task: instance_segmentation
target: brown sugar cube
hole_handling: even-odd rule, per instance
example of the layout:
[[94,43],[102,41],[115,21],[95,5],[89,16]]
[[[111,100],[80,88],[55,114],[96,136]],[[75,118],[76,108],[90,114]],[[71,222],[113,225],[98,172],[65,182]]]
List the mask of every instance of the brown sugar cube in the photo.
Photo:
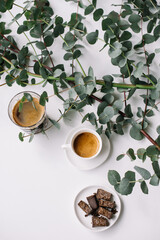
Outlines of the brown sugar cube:
[[92,227],[99,227],[108,226],[109,224],[108,220],[107,219],[103,217],[99,217],[93,216],[92,219]]
[[97,192],[96,196],[97,200],[102,199],[107,200],[111,200],[112,194],[102,189],[98,189]]
[[115,202],[105,200],[101,199],[99,201],[99,206],[103,207],[114,208],[115,206]]
[[79,207],[86,213],[87,213],[88,216],[92,210],[89,206],[88,204],[81,200],[78,204]]
[[99,207],[97,213],[100,215],[107,217],[109,219],[111,219],[113,215],[113,213],[102,207]]

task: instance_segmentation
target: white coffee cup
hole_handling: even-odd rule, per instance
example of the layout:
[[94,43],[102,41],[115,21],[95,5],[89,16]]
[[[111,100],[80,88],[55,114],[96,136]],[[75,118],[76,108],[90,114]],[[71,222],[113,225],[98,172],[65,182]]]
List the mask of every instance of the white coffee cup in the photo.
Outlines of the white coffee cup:
[[[75,132],[74,133],[71,137],[71,139],[70,143],[62,145],[62,148],[66,149],[69,148],[73,153],[73,154],[81,159],[87,160],[92,159],[98,156],[101,151],[102,147],[102,140],[100,135],[94,130],[87,128],[83,128],[79,130],[78,130]],[[83,133],[87,133],[85,132],[90,133],[91,133],[96,136],[99,142],[99,148],[95,155],[94,155],[90,157],[82,157],[77,154],[74,149],[74,142],[78,135],[82,134]]]

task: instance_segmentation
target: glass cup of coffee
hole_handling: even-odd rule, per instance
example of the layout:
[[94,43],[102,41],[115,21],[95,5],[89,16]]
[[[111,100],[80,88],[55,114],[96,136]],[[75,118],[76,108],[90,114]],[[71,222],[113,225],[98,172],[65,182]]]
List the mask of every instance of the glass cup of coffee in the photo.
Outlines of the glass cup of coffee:
[[99,134],[94,130],[88,128],[84,128],[77,131],[73,134],[71,138],[71,142],[68,144],[62,145],[62,148],[68,148],[77,156],[82,159],[92,159],[98,156],[101,151],[102,147],[102,140]]
[[[10,118],[13,123],[21,128],[24,132],[31,133],[38,133],[40,132],[47,126],[46,107],[39,104],[40,95],[34,92],[30,91],[25,91],[19,93],[12,98],[9,104],[8,109],[8,114]],[[21,109],[21,111],[19,107],[21,102],[24,95],[24,93],[30,94],[32,97],[32,101],[28,101],[26,98],[23,102]]]

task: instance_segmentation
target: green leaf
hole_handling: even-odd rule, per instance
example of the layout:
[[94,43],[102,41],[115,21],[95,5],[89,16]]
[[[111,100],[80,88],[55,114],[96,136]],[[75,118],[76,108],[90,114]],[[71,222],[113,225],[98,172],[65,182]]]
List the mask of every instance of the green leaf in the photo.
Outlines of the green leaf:
[[156,41],[160,36],[160,25],[156,26],[156,28],[154,30],[154,35]]
[[58,89],[57,85],[55,80],[54,79],[53,84],[54,94],[57,95],[58,95],[59,92]]
[[8,10],[12,9],[14,1],[15,0],[7,0],[6,2],[6,6],[7,10]]
[[121,30],[125,30],[129,28],[130,25],[126,20],[120,19],[120,22],[119,20],[118,25]]
[[23,102],[21,102],[19,103],[19,107],[18,111],[21,112],[23,107]]
[[97,0],[92,0],[92,3],[95,8],[96,8],[97,2]]
[[152,32],[154,25],[154,21],[153,20],[149,21],[149,22],[147,26],[147,32],[150,33]]
[[40,67],[40,68],[39,72],[40,70],[40,75],[41,75],[43,79],[47,79],[48,75],[47,71],[44,67]]
[[64,26],[61,24],[57,24],[54,29],[54,37],[56,38],[60,35],[64,33]]
[[147,60],[147,64],[151,64],[155,56],[155,53],[151,53],[148,57]]
[[114,186],[115,185],[121,181],[121,180],[120,176],[118,172],[114,170],[109,170],[108,173],[108,180],[110,184]]
[[110,120],[114,115],[114,111],[113,107],[109,106],[107,106],[104,110],[99,116],[99,121],[101,124],[105,124],[110,121]]
[[120,183],[119,188],[119,192],[123,195],[127,195],[131,193],[133,188],[133,186],[131,185],[129,180],[127,180],[129,179],[124,177]]
[[128,19],[130,23],[136,23],[140,21],[141,19],[140,15],[136,14],[134,14],[134,13],[130,15],[129,19]]
[[97,125],[97,124],[96,116],[93,112],[89,114],[88,119],[92,125]]
[[131,118],[133,117],[133,114],[131,109],[131,105],[129,103],[125,108],[125,113],[126,117]]
[[48,118],[51,123],[58,129],[60,129],[60,124],[56,121],[50,118]]
[[160,53],[160,48],[156,48],[155,51],[155,53]]
[[143,36],[144,42],[145,44],[149,44],[155,41],[155,37],[152,35],[148,34],[144,34]]
[[100,9],[96,9],[93,14],[93,19],[96,21],[98,21],[102,16],[104,12],[102,8],[98,8]]
[[123,157],[124,159],[125,154],[119,154],[121,155],[117,156],[116,160],[118,161],[122,159]]
[[160,133],[160,125],[159,125],[156,130],[159,135]]
[[74,59],[73,58],[73,54],[71,53],[66,53],[64,56],[64,60],[66,61]]
[[128,152],[127,150],[127,154],[131,159],[132,161],[137,159],[136,158],[136,157],[133,149],[131,148],[129,148]]
[[39,23],[35,24],[35,26],[31,29],[30,33],[31,37],[36,38],[40,38],[42,33],[41,29],[41,25],[42,24]]
[[108,103],[104,101],[102,102],[98,105],[98,107],[97,112],[98,116],[104,111],[105,107],[109,106],[108,105]]
[[92,4],[87,7],[86,8],[84,12],[85,15],[87,15],[93,12],[94,8],[94,6]]
[[116,42],[111,45],[113,46],[110,46],[110,48],[108,52],[109,56],[112,58],[117,58],[120,54],[121,56],[122,49],[121,51],[122,45],[122,44],[118,42]]
[[34,101],[33,100],[33,96],[32,98],[31,94],[27,93],[24,93],[24,97],[30,102]]
[[150,172],[147,170],[143,168],[136,166],[133,168],[146,180],[148,180],[151,176]]
[[63,22],[63,18],[59,16],[57,16],[55,22],[56,26],[58,24],[62,24]]
[[146,150],[146,152],[147,156],[152,157],[150,156],[157,155],[159,154],[158,148],[157,150],[156,146],[153,145],[149,146]]
[[116,100],[113,105],[113,107],[119,110],[121,110],[123,106],[123,104],[122,100]]
[[147,185],[145,181],[142,181],[140,186],[142,191],[144,194],[148,194],[148,189]]
[[82,122],[83,123],[86,121],[89,116],[89,113],[88,113],[83,117]]
[[88,42],[88,43],[92,45],[95,44],[98,38],[98,35],[99,33],[97,29],[95,32],[92,32],[87,35],[86,38]]
[[19,136],[19,140],[23,142],[24,140],[24,135],[21,131],[18,136]]
[[106,75],[102,77],[104,78],[103,79],[105,83],[105,88],[106,86],[107,90],[110,90],[112,87],[112,83],[114,79],[113,78],[111,75]]
[[137,78],[141,77],[142,73],[143,73],[143,69],[144,65],[143,62],[139,62],[136,66],[136,70],[134,72],[134,77]]
[[46,91],[44,91],[41,95],[39,101],[40,105],[45,106],[46,102],[47,100],[48,102],[48,95]]
[[103,133],[103,126],[102,126],[95,131],[100,135]]
[[137,23],[132,23],[130,27],[131,28],[133,32],[138,33],[139,33],[141,29]]
[[17,33],[20,34],[26,31],[28,31],[28,27],[25,25],[20,25],[17,30]]
[[136,179],[135,178],[135,172],[131,171],[127,171],[125,174],[125,178],[127,178],[130,182],[130,183],[132,186],[132,188],[135,184]]
[[130,32],[126,31],[124,31],[121,36],[120,38],[120,42],[125,41],[131,38],[132,36],[132,34]]
[[158,161],[154,161],[152,164],[153,169],[157,177],[160,179],[160,169]]
[[32,132],[29,139],[29,143],[32,142],[33,138],[34,138],[34,134]]
[[143,148],[141,148],[137,150],[137,155],[139,159],[143,160],[143,163],[146,159],[146,150]]
[[104,40],[108,45],[109,36],[107,32],[107,30],[104,34]]
[[158,186],[159,185],[159,181],[160,181],[158,177],[155,175],[154,174],[151,178],[149,183],[154,186]]
[[108,18],[112,20],[112,22],[117,23],[119,20],[119,14],[117,12],[113,11],[108,14]]
[[26,63],[26,57],[28,54],[28,47],[21,47],[23,48],[19,51],[18,55],[18,59],[21,65],[25,65]]
[[49,47],[53,44],[54,40],[55,39],[51,36],[46,36],[44,39],[44,41],[47,47]]
[[81,55],[81,51],[79,50],[75,50],[77,51],[74,51],[73,55],[73,59],[76,59],[80,57]]
[[41,50],[45,49],[45,46],[43,42],[37,42],[36,45],[36,47],[40,49]]

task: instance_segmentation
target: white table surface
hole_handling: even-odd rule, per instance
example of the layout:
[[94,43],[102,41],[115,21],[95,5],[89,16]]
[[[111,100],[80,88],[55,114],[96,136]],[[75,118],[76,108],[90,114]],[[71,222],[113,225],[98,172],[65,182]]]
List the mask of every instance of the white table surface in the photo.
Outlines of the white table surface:
[[[123,136],[113,134],[111,138],[111,152],[106,162],[98,168],[88,171],[80,171],[72,166],[66,158],[61,146],[64,142],[69,131],[81,124],[81,118],[79,114],[73,113],[69,116],[73,121],[61,120],[61,129],[52,128],[47,133],[47,137],[41,134],[36,135],[32,143],[28,143],[28,140],[22,143],[18,139],[19,128],[14,125],[8,117],[7,110],[10,99],[17,93],[24,90],[15,84],[10,88],[6,86],[0,88],[0,164],[0,240],[51,240],[55,239],[62,240],[68,239],[73,240],[89,239],[94,240],[102,240],[109,239],[116,240],[120,239],[127,240],[143,239],[148,240],[152,239],[159,240],[159,228],[160,206],[159,202],[160,196],[159,187],[155,187],[149,186],[149,195],[144,195],[141,191],[139,185],[135,187],[132,195],[126,196],[120,196],[122,204],[122,211],[119,219],[115,225],[106,231],[98,233],[94,233],[84,228],[78,221],[74,213],[73,205],[76,194],[83,188],[89,185],[105,185],[111,187],[108,182],[107,177],[107,173],[109,169],[117,170],[123,175],[128,169],[132,170],[135,165],[145,167],[151,169],[150,162],[148,159],[144,164],[139,160],[132,162],[127,158],[117,162],[116,159],[117,155],[127,151],[130,146],[136,149],[140,147],[146,147],[150,144],[147,139],[140,142],[131,139],[127,133]],[[106,74],[118,73],[118,69],[112,66],[106,50],[100,53],[98,52],[103,43],[98,43],[91,48],[85,41],[86,48],[85,55],[81,57],[81,61],[86,71],[90,65],[94,67],[96,76],[101,77]],[[76,5],[71,3],[67,3],[62,0],[57,1],[53,0],[51,2],[56,14],[62,15],[69,20],[70,11],[76,11]],[[62,103],[58,98],[52,97],[47,105],[47,111],[48,115],[57,120],[59,116],[58,108],[63,109]],[[62,42],[56,39],[56,47],[52,50],[62,63],[63,57],[64,52],[60,50]],[[112,9],[110,6],[113,1],[108,1],[100,0],[99,5],[106,6],[106,13]],[[43,89],[39,86],[34,87],[28,87],[24,89],[42,93]],[[153,137],[157,136],[153,124],[149,130]],[[96,25],[92,26],[91,15],[87,19],[89,27],[95,29]],[[18,40],[21,46],[26,40],[21,35]],[[49,94],[54,93],[50,84],[46,88]],[[158,124],[159,116],[155,117],[154,123]],[[4,14],[4,19],[11,18],[9,14]],[[96,108],[94,106],[85,111],[92,111]],[[18,8],[14,8],[13,13],[16,14]],[[113,2],[120,3],[120,0],[117,0]],[[54,63],[59,63],[56,58]],[[65,61],[65,66],[70,66]],[[134,98],[135,103],[139,100]],[[20,0],[16,3],[22,4]],[[15,24],[12,29],[16,28]]]

